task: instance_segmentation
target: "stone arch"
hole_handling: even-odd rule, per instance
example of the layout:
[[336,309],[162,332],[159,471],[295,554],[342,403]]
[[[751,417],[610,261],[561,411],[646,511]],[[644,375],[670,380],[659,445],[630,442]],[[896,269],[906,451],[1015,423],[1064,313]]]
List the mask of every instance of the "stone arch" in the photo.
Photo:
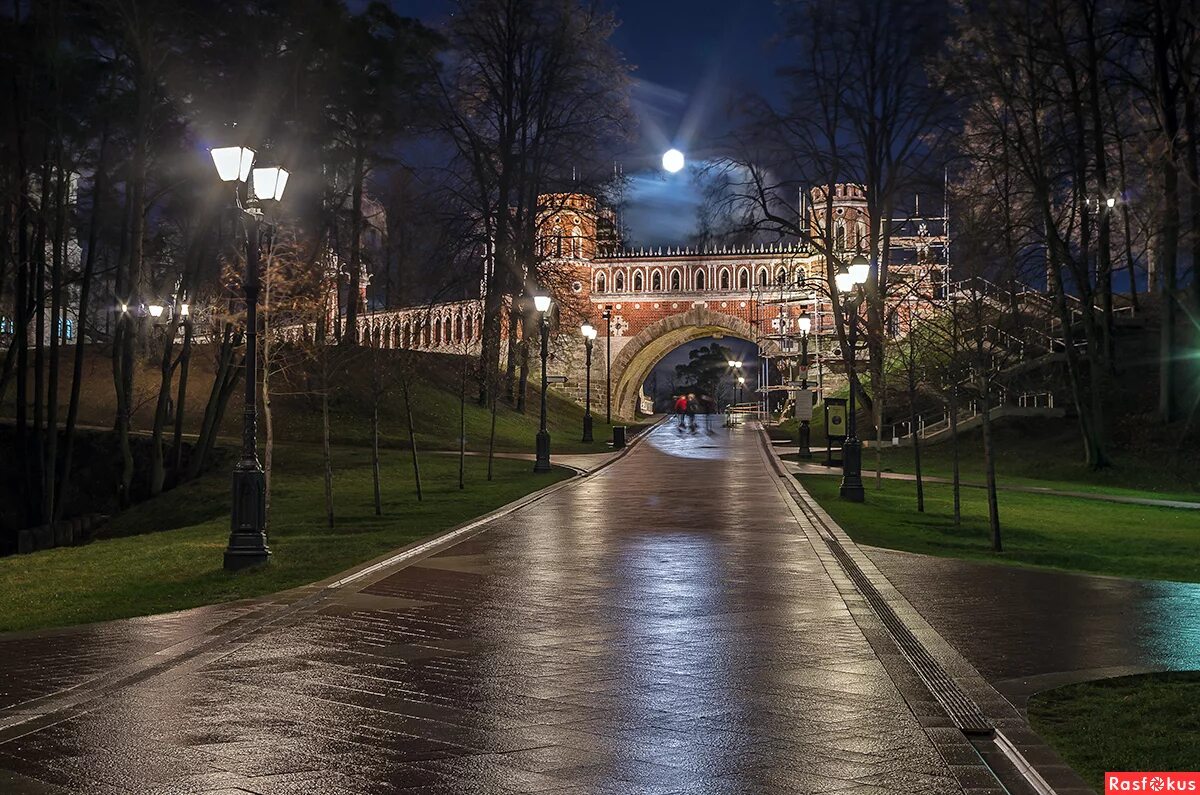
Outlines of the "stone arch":
[[719,280],[719,286],[721,290],[729,290],[731,286],[730,277],[730,270],[726,267],[722,267],[720,271]]
[[619,293],[624,292],[625,286],[624,273],[618,270],[614,276],[614,291]]
[[673,268],[670,273],[670,291],[678,291],[682,289],[682,278],[680,270],[677,268]]
[[[699,306],[670,316],[652,324],[630,339],[613,358],[612,366],[613,402],[614,412],[623,417],[631,417],[635,412],[642,385],[657,362],[680,345],[715,334],[753,340],[757,337],[749,322],[738,317]],[[779,356],[781,352],[776,343],[768,340],[761,343],[762,349],[770,355]]]
[[640,293],[644,291],[644,276],[641,268],[634,271],[632,278],[632,291]]
[[598,293],[602,293],[606,292],[607,282],[605,272],[601,272],[596,275],[596,281],[594,291]]
[[749,289],[749,271],[747,267],[743,267],[738,270],[738,288],[741,290]]
[[703,269],[697,269],[694,274],[693,281],[694,289],[698,291],[704,291],[706,284],[706,275]]
[[655,269],[652,274],[651,279],[651,291],[658,292],[662,291],[662,273],[661,269]]

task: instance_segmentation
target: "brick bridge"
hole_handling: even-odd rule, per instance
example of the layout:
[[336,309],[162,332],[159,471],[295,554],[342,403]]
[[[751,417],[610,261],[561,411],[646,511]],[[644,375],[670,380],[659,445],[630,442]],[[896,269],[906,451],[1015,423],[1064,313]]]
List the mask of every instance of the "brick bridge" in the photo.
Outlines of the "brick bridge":
[[[551,372],[568,376],[563,390],[582,400],[584,379],[584,348],[579,325],[590,321],[599,331],[593,365],[593,406],[603,406],[605,357],[610,345],[613,413],[626,419],[647,408],[641,386],[657,362],[676,347],[707,336],[729,336],[756,342],[767,357],[795,353],[786,336],[797,333],[797,318],[806,311],[812,319],[810,358],[838,362],[832,308],[824,293],[825,259],[802,245],[786,244],[707,248],[616,249],[603,244],[610,217],[589,195],[560,194],[544,198],[556,207],[541,222],[544,267],[555,268],[556,330],[553,334]],[[374,346],[477,355],[481,349],[482,299],[476,299],[367,312],[358,317],[360,339]],[[893,247],[912,253],[909,262],[898,256],[892,272],[909,272],[933,284],[945,279],[943,218],[917,218],[894,222]],[[835,246],[849,258],[866,243],[866,201],[858,186],[837,185],[834,200]],[[915,297],[910,308],[891,313],[905,325],[917,306]],[[601,315],[606,307],[611,311],[611,339]],[[823,205],[824,191],[814,188],[812,206]]]

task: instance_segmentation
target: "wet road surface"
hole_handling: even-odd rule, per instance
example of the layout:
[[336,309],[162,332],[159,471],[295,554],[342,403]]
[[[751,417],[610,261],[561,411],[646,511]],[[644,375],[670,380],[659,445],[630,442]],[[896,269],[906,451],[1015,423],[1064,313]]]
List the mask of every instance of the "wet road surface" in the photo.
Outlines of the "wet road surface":
[[862,546],[869,558],[931,625],[1013,704],[1022,708],[1031,693],[1068,683],[1155,670],[1200,670],[1200,584],[1159,581],[1146,581],[1042,570],[919,555]]
[[918,718],[864,633],[860,608],[853,612],[803,534],[764,462],[754,430],[688,435],[663,426],[613,466],[490,523],[486,532],[283,621],[44,719],[0,733],[0,792],[500,793],[925,793],[958,793],[979,772],[938,752],[936,718]]

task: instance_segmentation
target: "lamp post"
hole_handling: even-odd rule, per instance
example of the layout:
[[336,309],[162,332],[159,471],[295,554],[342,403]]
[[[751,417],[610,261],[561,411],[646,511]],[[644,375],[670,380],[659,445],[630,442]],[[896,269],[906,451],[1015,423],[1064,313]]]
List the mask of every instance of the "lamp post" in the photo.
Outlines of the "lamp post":
[[745,383],[745,377],[739,375],[737,378],[737,400],[740,405],[742,398],[742,393],[743,387]]
[[549,312],[552,301],[548,295],[535,295],[533,299],[536,311],[540,312],[541,348],[541,389],[539,430],[536,436],[536,458],[533,472],[547,472],[551,470],[550,455],[550,438],[547,427],[548,354]]
[[855,367],[857,336],[857,324],[859,287],[864,284],[869,273],[869,262],[859,253],[852,260],[849,268],[842,268],[835,276],[835,285],[839,293],[844,296],[843,304],[849,315],[847,368],[850,388],[847,422],[847,435],[843,443],[843,475],[839,491],[841,498],[862,503],[866,498],[861,476],[861,443],[857,437],[856,431]]
[[593,420],[590,409],[591,401],[591,366],[594,341],[598,334],[597,330],[589,323],[585,323],[581,328],[581,332],[584,337],[586,356],[585,414],[583,420],[583,431],[582,442],[593,442]]
[[601,316],[606,322],[606,366],[605,370],[606,384],[606,423],[611,426],[612,422],[611,401],[612,396],[611,381],[611,351],[612,329],[612,305],[610,304],[605,306]]
[[259,288],[258,276],[263,202],[281,200],[290,172],[278,167],[251,169],[255,155],[254,150],[240,146],[213,149],[211,153],[220,180],[234,183],[235,191],[234,209],[245,233],[246,257],[243,285],[246,314],[245,389],[241,456],[233,471],[231,525],[230,537],[224,556],[224,569],[233,571],[265,563],[271,558],[266,536],[265,476],[257,454],[257,303]]
[[[811,329],[811,318],[806,311],[800,315],[798,322],[801,341],[801,389],[803,395],[808,396],[808,369],[809,365],[808,352],[808,342]],[[811,458],[810,441],[810,422],[808,418],[803,418],[800,422],[798,432],[798,457],[805,458]],[[811,397],[809,396],[810,405],[806,408],[811,414]]]
[[[731,369],[731,374],[736,378],[738,382],[744,382],[744,379],[740,378],[740,374],[743,363],[739,360],[727,360],[728,365]],[[735,402],[740,403],[741,401],[740,390],[737,390],[736,398]]]

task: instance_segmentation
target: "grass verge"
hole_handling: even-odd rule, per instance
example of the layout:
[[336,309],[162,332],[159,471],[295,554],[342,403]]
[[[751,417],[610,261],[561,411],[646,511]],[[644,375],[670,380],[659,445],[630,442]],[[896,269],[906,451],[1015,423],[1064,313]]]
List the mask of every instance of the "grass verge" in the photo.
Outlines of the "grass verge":
[[[1200,502],[1200,462],[1195,451],[1188,446],[1172,448],[1162,444],[1136,449],[1125,447],[1112,450],[1114,466],[1094,471],[1084,466],[1077,433],[1070,421],[1028,418],[999,422],[994,431],[997,475],[1001,485],[1046,487],[1064,490]],[[981,433],[976,429],[960,436],[960,468],[963,481],[981,483],[985,480]],[[922,447],[922,468],[925,475],[949,478],[952,472],[952,447],[948,441]],[[914,468],[912,447],[882,447],[883,471],[911,474]],[[876,450],[872,448],[863,450],[864,475],[876,469]]]
[[951,486],[927,484],[925,490],[926,512],[915,511],[915,483],[886,480],[879,491],[869,482],[866,503],[849,503],[838,498],[838,476],[801,475],[799,481],[857,543],[919,553],[1149,579],[1200,581],[1200,560],[1195,553],[1200,537],[1200,513],[1195,511],[1100,502],[1092,500],[1012,492],[1000,492],[999,507],[1004,552],[992,553],[987,520],[986,490],[962,489],[962,525],[954,527]]
[[1035,695],[1028,704],[1031,724],[1088,783],[1103,791],[1103,774],[1107,771],[1192,771],[1200,769],[1200,671],[1131,676],[1070,685]]
[[374,515],[369,449],[344,447],[334,449],[335,528],[326,526],[320,450],[307,444],[277,447],[271,516],[272,563],[259,570],[230,575],[222,569],[222,553],[228,538],[229,472],[212,473],[121,514],[104,531],[109,537],[86,546],[62,548],[0,559],[0,631],[24,630],[157,613],[266,594],[316,581],[415,540],[458,524],[571,475],[565,468],[534,476],[530,462],[496,459],[494,481],[486,481],[486,457],[466,458],[466,489],[458,489],[458,457],[427,454],[421,458],[423,501],[417,502],[408,451],[384,450],[382,466],[383,515]]

